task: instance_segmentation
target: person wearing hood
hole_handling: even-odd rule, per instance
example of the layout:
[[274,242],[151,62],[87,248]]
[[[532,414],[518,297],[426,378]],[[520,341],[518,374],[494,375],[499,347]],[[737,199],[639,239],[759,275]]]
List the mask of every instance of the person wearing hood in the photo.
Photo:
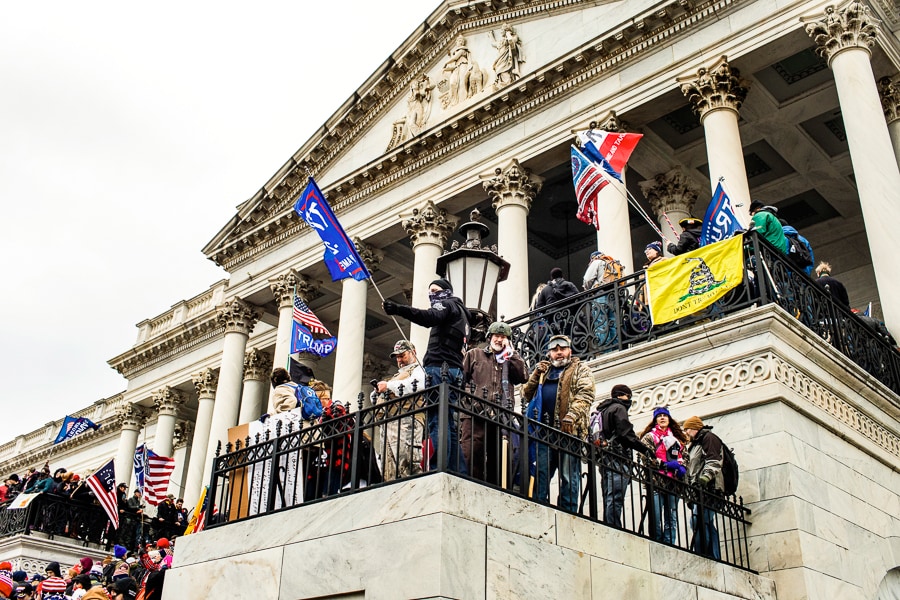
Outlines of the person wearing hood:
[[622,519],[625,494],[630,482],[628,475],[631,471],[632,449],[650,458],[654,458],[654,451],[645,446],[637,436],[628,415],[633,393],[627,385],[619,383],[613,386],[609,398],[600,403],[597,408],[602,417],[602,438],[608,442],[607,450],[601,455],[601,488],[604,505],[604,523],[621,529],[623,525]]
[[[527,378],[525,362],[515,350],[511,342],[512,328],[506,322],[498,321],[491,324],[487,331],[487,343],[484,348],[473,348],[466,353],[463,363],[463,369],[466,385],[474,385],[474,395],[480,398],[486,394],[488,401],[508,409],[514,409],[514,386],[525,382]],[[496,425],[475,417],[465,415],[460,418],[460,441],[471,473],[475,478],[497,485],[502,483],[501,471],[508,466],[499,464],[500,450],[500,431]]]
[[535,309],[538,309],[578,293],[579,291],[575,284],[563,278],[563,271],[558,267],[554,267],[550,273],[550,279],[540,293],[535,304]]
[[777,216],[777,208],[765,205],[761,202],[757,201],[752,201],[749,210],[751,217],[751,229],[755,230],[778,251],[785,255],[787,254],[787,241],[781,224]]
[[[713,427],[705,425],[698,416],[692,416],[685,420],[682,425],[684,432],[691,440],[687,456],[687,478],[689,483],[708,491],[723,495],[724,485],[722,440],[711,431]],[[699,505],[694,505],[692,516],[695,549],[699,554],[711,557],[717,560],[721,559],[719,537],[715,522],[715,512],[708,508],[700,509]]]
[[[420,309],[386,300],[382,303],[386,315],[398,315],[417,325],[430,328],[429,341],[422,363],[426,376],[426,384],[436,385],[441,382],[442,364],[447,363],[450,381],[458,384],[462,379],[463,357],[469,334],[469,327],[472,317],[460,298],[454,296],[451,284],[445,279],[436,279],[429,284],[429,297],[431,308]],[[455,409],[451,406],[448,424],[448,468],[461,474],[469,474],[459,443]],[[428,410],[427,423],[430,442],[435,452],[438,447],[438,409]],[[456,393],[451,390],[450,401],[452,406],[456,401]],[[436,457],[432,456],[430,461],[431,467],[436,467]]]

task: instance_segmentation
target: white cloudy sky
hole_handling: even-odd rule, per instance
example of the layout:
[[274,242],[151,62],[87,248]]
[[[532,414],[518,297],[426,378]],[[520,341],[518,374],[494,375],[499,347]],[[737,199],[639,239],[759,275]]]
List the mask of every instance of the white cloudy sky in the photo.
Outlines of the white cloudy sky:
[[126,382],[105,361],[130,348],[136,338],[136,323],[202,291],[226,274],[199,252],[235,212],[235,206],[255,193],[273,174],[438,5],[438,0],[338,1],[176,2],[136,3],[103,1],[73,2],[6,2],[0,27],[0,198],[2,205],[0,296],[0,397],[4,413],[0,443],[125,389]]

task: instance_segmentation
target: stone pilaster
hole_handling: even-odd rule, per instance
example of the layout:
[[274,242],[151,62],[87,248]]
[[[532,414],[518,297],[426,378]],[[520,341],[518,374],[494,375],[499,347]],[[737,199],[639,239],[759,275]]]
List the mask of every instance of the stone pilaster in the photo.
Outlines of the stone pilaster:
[[244,355],[243,388],[240,413],[238,423],[244,423],[258,419],[267,403],[268,397],[269,381],[273,367],[271,355],[256,348],[252,348]]
[[[459,218],[447,214],[446,210],[438,207],[430,200],[421,208],[413,209],[413,214],[401,222],[411,241],[414,254],[413,278],[410,304],[419,308],[428,307],[428,284],[436,278],[436,260],[443,254],[444,248],[453,233]],[[417,347],[427,347],[428,329],[414,324],[410,328],[410,341]]]
[[154,443],[154,451],[161,456],[172,457],[175,425],[177,413],[177,408],[185,402],[185,395],[179,390],[166,386],[153,394],[152,398],[158,417]]
[[130,485],[133,471],[133,457],[137,444],[140,430],[144,427],[148,414],[144,408],[132,403],[128,403],[120,407],[117,412],[120,423],[121,432],[115,462],[115,466],[119,481]]
[[526,169],[516,159],[512,159],[505,167],[495,169],[494,174],[488,177],[483,177],[483,187],[490,197],[498,218],[498,254],[511,264],[507,280],[498,284],[497,307],[498,317],[512,318],[528,311],[530,296],[528,269],[527,217],[533,201],[542,188],[543,180]]
[[208,444],[219,377],[217,369],[207,368],[192,376],[192,381],[198,396],[198,409],[192,439],[190,454],[190,460],[185,485],[184,494],[187,506],[197,502],[203,485],[203,475]]
[[726,57],[722,56],[715,64],[708,68],[702,66],[695,77],[681,79],[681,91],[688,99],[699,116],[704,128],[710,176],[710,195],[714,192],[720,179],[734,206],[736,214],[743,223],[749,223],[749,205],[751,200],[738,124],[739,110],[748,92],[745,82],[741,80],[739,71],[729,64]]
[[900,265],[896,260],[895,226],[900,220],[900,205],[892,200],[900,187],[900,172],[871,65],[871,49],[878,33],[878,27],[867,6],[859,2],[850,2],[844,9],[826,8],[824,19],[807,23],[806,30],[816,43],[818,54],[826,59],[832,70],[845,129],[862,212],[885,321],[888,329],[895,330],[900,326]]
[[[653,179],[640,182],[639,185],[645,197],[648,201],[656,217],[661,230],[670,242],[676,242],[669,223],[676,229],[677,234],[681,234],[681,228],[678,222],[682,219],[693,215],[693,207],[700,193],[679,166],[667,172],[658,174]],[[665,221],[668,215],[669,222]]]

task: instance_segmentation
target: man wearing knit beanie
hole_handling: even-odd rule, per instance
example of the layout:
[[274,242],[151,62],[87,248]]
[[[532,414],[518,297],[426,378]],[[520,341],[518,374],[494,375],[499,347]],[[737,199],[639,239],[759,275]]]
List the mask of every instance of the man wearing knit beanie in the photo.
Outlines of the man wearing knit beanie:
[[12,596],[13,590],[13,581],[8,575],[4,573],[0,573],[0,598],[4,599],[8,599]]
[[[689,483],[720,494],[724,488],[724,480],[722,472],[723,454],[721,439],[711,431],[712,427],[704,425],[699,416],[691,416],[682,423],[682,428],[691,441],[687,455],[687,479]],[[692,520],[695,531],[696,549],[698,553],[720,560],[719,534],[715,524],[715,511],[694,504]]]

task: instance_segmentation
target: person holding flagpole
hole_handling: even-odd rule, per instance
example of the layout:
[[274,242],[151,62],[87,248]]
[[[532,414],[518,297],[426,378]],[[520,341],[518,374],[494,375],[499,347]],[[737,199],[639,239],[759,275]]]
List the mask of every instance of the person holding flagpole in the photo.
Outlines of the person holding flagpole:
[[679,237],[678,244],[669,243],[667,249],[671,255],[680,255],[690,252],[700,247],[700,242],[703,222],[699,219],[692,217],[680,219],[679,224],[682,228],[682,232]]

